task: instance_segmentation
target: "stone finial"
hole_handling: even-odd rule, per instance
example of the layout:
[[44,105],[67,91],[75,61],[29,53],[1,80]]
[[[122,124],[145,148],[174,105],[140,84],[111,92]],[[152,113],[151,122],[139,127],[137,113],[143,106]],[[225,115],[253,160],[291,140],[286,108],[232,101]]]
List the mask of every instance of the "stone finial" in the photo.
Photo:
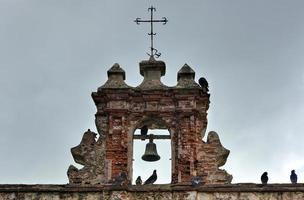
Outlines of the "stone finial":
[[125,78],[125,72],[120,66],[118,63],[115,63],[107,72],[108,78],[107,82],[102,86],[99,88],[97,89],[100,90],[104,88],[129,88],[129,86],[124,82]]
[[176,87],[181,88],[197,88],[200,86],[195,82],[194,77],[195,79],[195,74],[194,70],[189,66],[190,65],[184,64],[184,66],[180,69],[178,73],[177,78],[178,83]]
[[143,82],[138,86],[139,88],[144,89],[162,89],[167,87],[160,81],[161,77],[165,75],[166,70],[166,66],[164,62],[162,61],[155,60],[153,57],[149,57],[151,58],[148,60],[141,61],[139,65],[140,65],[140,73],[144,78]]
[[107,72],[109,78],[114,75],[122,76],[123,80],[125,80],[125,72],[120,66],[118,63],[115,63]]
[[179,82],[180,78],[186,78],[194,80],[195,76],[195,72],[194,71],[189,65],[185,63],[183,67],[179,70],[178,75],[177,81],[178,80]]

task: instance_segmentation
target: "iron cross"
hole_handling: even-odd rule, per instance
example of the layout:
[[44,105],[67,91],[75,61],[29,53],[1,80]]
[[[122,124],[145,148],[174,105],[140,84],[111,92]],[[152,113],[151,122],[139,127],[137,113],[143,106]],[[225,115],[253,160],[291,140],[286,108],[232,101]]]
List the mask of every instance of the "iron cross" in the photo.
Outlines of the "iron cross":
[[141,20],[141,18],[135,18],[137,19],[133,21],[139,25],[142,22],[146,22],[150,23],[150,28],[151,26],[150,33],[147,34],[150,35],[151,39],[151,45],[150,49],[151,53],[149,54],[148,55],[152,57],[156,56],[157,58],[162,54],[160,53],[159,53],[157,49],[154,48],[153,43],[153,36],[157,34],[153,32],[153,23],[156,22],[162,22],[164,26],[168,21],[166,17],[164,17],[160,20],[157,20],[153,19],[153,12],[157,10],[152,6],[149,9],[148,7],[148,12],[151,11],[151,15],[150,20]]

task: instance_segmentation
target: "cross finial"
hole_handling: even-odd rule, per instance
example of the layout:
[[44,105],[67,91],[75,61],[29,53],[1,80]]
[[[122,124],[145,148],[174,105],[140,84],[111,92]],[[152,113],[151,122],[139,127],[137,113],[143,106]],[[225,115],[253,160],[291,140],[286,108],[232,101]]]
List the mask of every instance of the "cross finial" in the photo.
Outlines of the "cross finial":
[[155,7],[152,6],[148,8],[148,11],[151,11],[151,16],[149,20],[142,20],[141,18],[137,18],[133,21],[135,22],[139,25],[142,22],[146,22],[150,23],[150,28],[151,26],[150,33],[147,34],[150,35],[151,39],[150,55],[149,53],[148,55],[153,58],[155,55],[158,58],[161,54],[158,50],[154,48],[153,41],[153,36],[157,34],[153,32],[153,23],[156,22],[162,22],[164,26],[168,21],[166,17],[164,17],[160,20],[157,20],[153,19],[153,12],[156,11]]

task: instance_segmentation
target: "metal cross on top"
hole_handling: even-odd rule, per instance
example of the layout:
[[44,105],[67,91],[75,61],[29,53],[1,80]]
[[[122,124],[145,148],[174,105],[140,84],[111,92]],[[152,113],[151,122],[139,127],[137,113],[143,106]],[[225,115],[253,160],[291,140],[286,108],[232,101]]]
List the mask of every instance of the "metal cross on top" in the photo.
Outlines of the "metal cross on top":
[[151,29],[150,33],[147,34],[151,36],[151,45],[150,49],[151,53],[149,54],[148,55],[152,57],[156,56],[158,58],[161,54],[158,50],[154,48],[153,43],[153,36],[157,34],[153,32],[153,23],[156,22],[162,22],[164,26],[168,21],[166,17],[164,17],[160,20],[157,20],[153,19],[153,12],[157,10],[152,6],[149,9],[148,7],[148,11],[151,11],[151,15],[150,20],[141,20],[141,18],[135,18],[137,19],[133,21],[136,22],[139,26],[140,22],[149,22],[151,27]]

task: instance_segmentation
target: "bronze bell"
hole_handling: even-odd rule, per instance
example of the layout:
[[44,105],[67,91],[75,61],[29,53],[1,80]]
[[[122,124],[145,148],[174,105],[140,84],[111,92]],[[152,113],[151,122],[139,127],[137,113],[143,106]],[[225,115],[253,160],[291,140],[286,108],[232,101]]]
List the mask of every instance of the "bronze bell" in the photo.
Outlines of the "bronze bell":
[[160,160],[160,157],[157,152],[156,145],[157,144],[153,143],[153,138],[150,138],[149,141],[150,142],[146,144],[146,147],[144,155],[142,156],[142,160],[150,162],[152,162]]

